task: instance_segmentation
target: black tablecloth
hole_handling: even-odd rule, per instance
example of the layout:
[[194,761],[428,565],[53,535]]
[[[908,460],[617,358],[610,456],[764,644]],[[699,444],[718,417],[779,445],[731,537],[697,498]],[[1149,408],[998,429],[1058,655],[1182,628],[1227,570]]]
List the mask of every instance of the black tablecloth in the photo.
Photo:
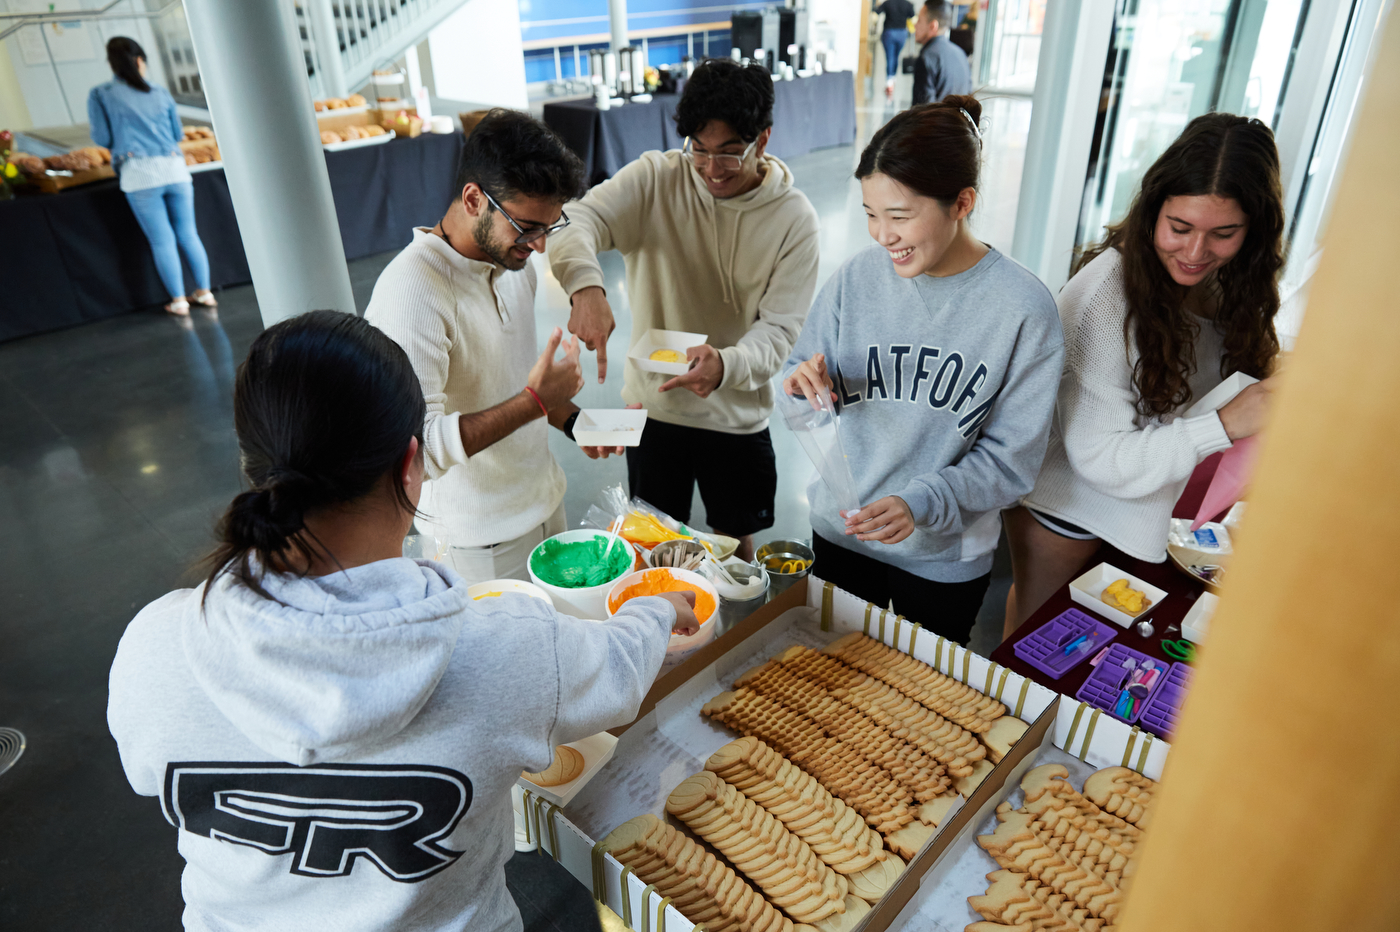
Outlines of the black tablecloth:
[[[599,111],[591,98],[545,104],[544,119],[584,161],[590,185],[602,182],[646,151],[678,148],[681,143],[673,118],[680,95],[657,93],[649,103],[630,103]],[[854,143],[856,133],[854,81],[851,72],[833,72],[815,76],[775,82],[774,128],[766,151],[785,160],[821,147]]]
[[[0,341],[61,328],[162,303],[167,299],[144,236],[115,180],[78,187],[55,195],[30,194],[0,204],[0,305]],[[346,259],[353,259],[402,247],[410,243],[412,226],[435,224],[450,201],[462,136],[447,134],[423,136],[325,154]],[[223,170],[217,169],[193,174],[197,226],[210,260],[211,286],[217,288],[250,282],[251,278]],[[187,293],[195,288],[186,271]]]

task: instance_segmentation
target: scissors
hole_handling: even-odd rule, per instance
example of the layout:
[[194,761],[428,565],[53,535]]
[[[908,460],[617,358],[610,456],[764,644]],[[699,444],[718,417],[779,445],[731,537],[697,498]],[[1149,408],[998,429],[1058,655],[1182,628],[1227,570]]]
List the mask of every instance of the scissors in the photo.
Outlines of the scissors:
[[790,574],[800,572],[806,568],[806,562],[801,560],[788,560],[782,564],[779,572],[783,574]]
[[1196,646],[1190,641],[1183,639],[1176,640],[1165,639],[1161,642],[1163,651],[1170,657],[1176,660],[1189,663],[1194,661]]

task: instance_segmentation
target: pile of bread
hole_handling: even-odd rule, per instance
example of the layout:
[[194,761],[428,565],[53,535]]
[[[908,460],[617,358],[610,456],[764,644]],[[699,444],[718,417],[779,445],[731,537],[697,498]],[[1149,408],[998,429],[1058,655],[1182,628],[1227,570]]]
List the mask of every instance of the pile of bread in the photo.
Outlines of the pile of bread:
[[200,126],[186,126],[183,132],[184,137],[181,147],[187,165],[192,165],[220,161],[221,157],[212,128]]
[[63,154],[42,158],[26,153],[17,151],[10,154],[8,160],[27,175],[41,175],[47,170],[76,172],[86,171],[110,164],[112,159],[110,151],[102,146],[92,146],[75,149]]
[[359,126],[348,126],[335,131],[324,130],[320,132],[321,142],[325,145],[359,139],[364,139],[387,134],[385,128],[378,125],[371,124]]
[[359,94],[352,94],[345,98],[331,98],[313,101],[315,111],[319,112],[356,107],[366,106],[367,102],[366,98]]
[[746,736],[712,755],[703,772],[687,779],[671,793],[665,809],[684,829],[645,815],[620,827],[600,845],[696,923],[737,932],[847,932],[879,901],[962,796],[969,796],[1028,727],[996,700],[881,642],[856,632],[819,651],[797,646],[737,678],[734,690],[715,697],[700,711]]

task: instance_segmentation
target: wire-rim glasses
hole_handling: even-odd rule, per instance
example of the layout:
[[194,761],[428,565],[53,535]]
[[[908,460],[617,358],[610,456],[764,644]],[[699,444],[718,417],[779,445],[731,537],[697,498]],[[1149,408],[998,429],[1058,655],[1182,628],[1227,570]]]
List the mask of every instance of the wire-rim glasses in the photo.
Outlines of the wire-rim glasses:
[[757,144],[757,139],[750,143],[740,155],[699,153],[693,151],[692,137],[686,137],[683,149],[684,156],[689,159],[698,171],[713,160],[722,170],[738,171]]

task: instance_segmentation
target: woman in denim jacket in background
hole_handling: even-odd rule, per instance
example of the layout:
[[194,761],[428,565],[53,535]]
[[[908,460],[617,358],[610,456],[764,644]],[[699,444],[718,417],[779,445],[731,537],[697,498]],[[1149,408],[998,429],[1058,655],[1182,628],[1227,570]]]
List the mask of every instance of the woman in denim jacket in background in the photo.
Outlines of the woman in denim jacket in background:
[[165,310],[180,317],[189,315],[179,252],[183,252],[197,284],[193,302],[211,307],[217,304],[209,289],[210,281],[208,258],[195,226],[192,181],[179,145],[184,135],[174,100],[166,89],[146,83],[146,57],[141,45],[128,37],[115,37],[107,43],[107,56],[115,79],[91,89],[88,100],[90,131],[94,142],[111,150],[121,187],[151,247],[160,278],[171,299]]

